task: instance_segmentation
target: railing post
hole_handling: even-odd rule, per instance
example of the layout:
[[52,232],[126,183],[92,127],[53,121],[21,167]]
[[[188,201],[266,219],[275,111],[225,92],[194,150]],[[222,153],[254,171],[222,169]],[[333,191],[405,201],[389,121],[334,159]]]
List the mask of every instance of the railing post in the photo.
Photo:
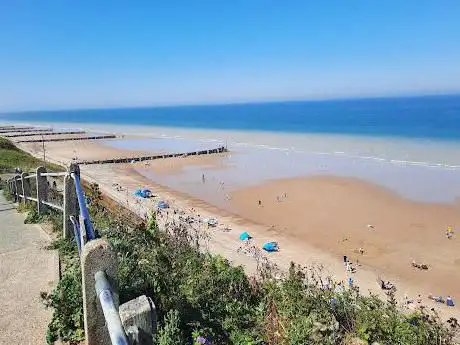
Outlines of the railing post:
[[21,180],[23,199],[22,201],[24,205],[25,204],[27,203],[27,197],[31,196],[30,191],[30,183],[29,179],[25,178],[28,176],[28,173],[24,172],[21,175]]
[[71,216],[78,220],[78,206],[76,193],[74,181],[69,172],[64,178],[64,197],[63,228],[63,234],[64,238],[69,238],[73,232],[73,225],[70,219]]
[[[87,345],[112,345],[107,327],[105,323],[105,319],[102,308],[97,295],[95,285],[95,274],[99,271],[105,272],[111,286],[116,290],[117,284],[116,280],[117,272],[117,263],[116,256],[106,240],[101,239],[97,239],[87,243],[83,248],[81,260],[83,300],[84,308],[84,322]],[[117,293],[113,293],[113,300],[117,311],[119,304]]]
[[42,173],[46,173],[46,171],[47,171],[45,167],[38,167],[36,170],[36,174],[37,208],[38,214],[44,213],[47,209],[46,205],[42,204],[42,201],[47,201],[48,189],[47,179],[46,176],[42,176]]
[[20,182],[20,175],[15,175],[14,179],[15,195],[15,202],[19,202],[20,200],[19,194],[21,193],[22,187],[21,183]]

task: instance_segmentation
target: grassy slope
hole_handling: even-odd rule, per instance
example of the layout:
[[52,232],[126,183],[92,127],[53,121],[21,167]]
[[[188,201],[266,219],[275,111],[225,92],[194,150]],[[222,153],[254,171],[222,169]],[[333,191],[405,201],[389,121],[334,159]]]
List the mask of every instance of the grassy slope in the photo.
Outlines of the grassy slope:
[[[27,153],[19,149],[9,140],[4,138],[0,138],[0,171],[13,171],[17,167],[21,168],[24,171],[31,171],[35,170],[39,166],[44,166],[44,160],[38,159]],[[46,167],[53,171],[62,171],[63,168],[54,164],[46,162]]]

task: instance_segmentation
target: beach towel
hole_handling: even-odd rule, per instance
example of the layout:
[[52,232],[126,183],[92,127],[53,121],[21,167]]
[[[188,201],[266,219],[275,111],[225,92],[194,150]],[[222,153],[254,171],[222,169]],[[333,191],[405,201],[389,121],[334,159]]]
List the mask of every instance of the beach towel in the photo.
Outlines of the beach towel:
[[247,240],[252,238],[249,234],[248,232],[245,232],[241,233],[239,237],[241,241]]

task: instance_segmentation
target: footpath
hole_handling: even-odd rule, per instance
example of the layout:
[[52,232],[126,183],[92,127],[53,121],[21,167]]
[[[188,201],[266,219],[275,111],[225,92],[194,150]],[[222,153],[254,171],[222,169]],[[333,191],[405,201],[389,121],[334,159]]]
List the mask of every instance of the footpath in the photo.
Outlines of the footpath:
[[5,200],[2,192],[0,192],[0,299],[1,303],[0,310],[0,344],[32,344],[37,345],[46,344],[46,330],[51,317],[52,311],[46,309],[41,300],[40,293],[44,291],[49,292],[57,281],[58,258],[56,252],[44,249],[50,242],[49,236],[37,225],[24,224],[24,216],[17,213],[14,204]]

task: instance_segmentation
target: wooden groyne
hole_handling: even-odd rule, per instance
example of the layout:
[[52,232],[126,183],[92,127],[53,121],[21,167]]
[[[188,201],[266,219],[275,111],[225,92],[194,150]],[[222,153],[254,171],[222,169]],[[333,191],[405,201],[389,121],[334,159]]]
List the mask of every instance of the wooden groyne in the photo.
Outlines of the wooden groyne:
[[69,131],[65,132],[53,132],[35,133],[28,133],[18,134],[14,134],[2,135],[5,137],[9,138],[18,137],[37,136],[57,135],[74,134],[84,134],[87,132],[83,131]]
[[129,163],[136,162],[152,160],[179,157],[185,157],[189,156],[202,155],[223,153],[228,151],[226,147],[222,146],[217,148],[205,150],[195,151],[184,153],[161,154],[149,156],[145,156],[129,157],[108,159],[98,160],[88,160],[78,161],[78,164],[82,165],[99,164]]
[[49,128],[49,129],[46,128],[40,129],[33,127],[14,127],[10,128],[0,129],[0,133],[20,132],[44,132],[51,131],[53,130]]
[[116,138],[116,135],[99,135],[95,136],[78,137],[64,138],[56,138],[40,139],[22,140],[18,140],[15,142],[20,143],[26,143],[47,142],[53,142],[66,141],[87,140],[108,139],[112,139]]

